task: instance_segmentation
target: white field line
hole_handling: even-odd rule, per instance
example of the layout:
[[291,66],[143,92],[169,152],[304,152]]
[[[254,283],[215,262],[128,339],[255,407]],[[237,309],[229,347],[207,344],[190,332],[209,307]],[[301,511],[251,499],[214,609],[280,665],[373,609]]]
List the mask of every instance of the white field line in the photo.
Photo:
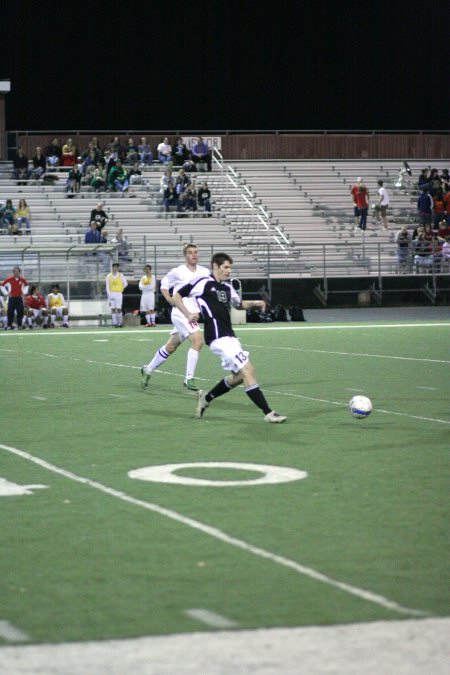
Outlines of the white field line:
[[9,642],[25,642],[31,639],[29,635],[6,620],[0,620],[0,637]]
[[339,581],[311,568],[290,559],[231,536],[215,527],[204,524],[198,521],[156,504],[138,499],[100,483],[70,472],[22,450],[13,447],[0,444],[0,449],[29,461],[45,469],[75,482],[83,484],[130,504],[151,511],[194,529],[237,548],[290,569],[299,574],[320,582],[366,601],[382,607],[387,610],[410,616],[431,616],[428,612],[412,608],[405,607],[383,596],[361,588]]
[[[294,331],[329,330],[365,330],[399,328],[432,328],[443,327],[450,328],[450,322],[437,321],[428,323],[418,321],[414,323],[397,323],[375,324],[368,323],[348,324],[328,324],[283,326],[270,326],[266,324],[260,327],[250,327],[234,326],[235,330],[240,332],[271,331]],[[148,332],[142,329],[122,329],[119,334],[116,330],[110,330],[99,328],[95,330],[81,330],[71,329],[68,331],[47,331],[27,333],[24,331],[20,331],[20,338],[29,337],[36,338],[43,337],[50,339],[59,336],[63,336],[68,337],[72,336],[109,335],[135,335],[144,334],[149,336]],[[166,324],[164,328],[153,329],[151,335],[160,334],[168,334],[170,329],[171,324]],[[0,333],[0,338],[12,339],[19,334],[15,331],[5,331]]]
[[205,624],[217,628],[237,628],[240,624],[221,615],[206,609],[187,609],[183,613]]

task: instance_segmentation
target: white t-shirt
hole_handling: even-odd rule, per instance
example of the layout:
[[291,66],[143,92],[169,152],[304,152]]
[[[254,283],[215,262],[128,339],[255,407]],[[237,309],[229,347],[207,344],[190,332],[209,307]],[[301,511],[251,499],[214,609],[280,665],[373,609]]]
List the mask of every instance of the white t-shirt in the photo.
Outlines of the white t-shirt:
[[162,142],[157,146],[157,150],[159,154],[160,153],[164,155],[170,155],[172,151],[172,148],[170,144],[166,144]]
[[381,198],[380,206],[388,206],[390,202],[389,195],[389,194],[386,188],[382,187],[380,187],[378,191],[379,194]]
[[[188,268],[186,264],[181,265],[171,269],[161,281],[161,289],[169,290],[173,288],[173,294],[194,279],[210,275],[210,271],[208,268],[198,265],[194,272]],[[198,312],[198,306],[195,299],[191,298],[184,298],[183,301],[187,309],[191,312]],[[172,310],[176,315],[184,319],[186,318],[182,312],[177,308],[173,307]]]

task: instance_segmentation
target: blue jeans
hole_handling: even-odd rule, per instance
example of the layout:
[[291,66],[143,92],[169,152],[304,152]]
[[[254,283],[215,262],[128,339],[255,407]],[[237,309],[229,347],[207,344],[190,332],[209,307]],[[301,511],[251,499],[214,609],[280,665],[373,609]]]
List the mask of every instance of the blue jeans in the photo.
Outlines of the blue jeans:
[[368,207],[364,207],[366,208],[359,208],[359,214],[360,218],[359,225],[359,229],[364,230],[365,232],[367,224]]

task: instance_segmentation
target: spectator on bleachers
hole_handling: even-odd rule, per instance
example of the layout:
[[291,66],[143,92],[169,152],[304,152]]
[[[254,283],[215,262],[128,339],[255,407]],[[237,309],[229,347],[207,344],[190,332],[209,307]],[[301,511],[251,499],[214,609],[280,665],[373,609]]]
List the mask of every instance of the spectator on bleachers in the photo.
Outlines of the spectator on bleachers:
[[450,181],[449,170],[447,169],[443,169],[440,177],[442,189],[444,194],[450,189]]
[[169,142],[168,137],[165,137],[162,142],[158,144],[157,149],[158,155],[158,159],[161,163],[166,165],[172,163],[172,148]]
[[138,163],[140,158],[139,153],[138,148],[135,144],[133,139],[129,137],[128,143],[125,149],[125,164],[130,165],[134,165],[137,161]]
[[17,225],[23,235],[24,232],[24,224],[25,226],[25,234],[31,234],[31,212],[26,200],[22,198],[19,201],[18,207],[16,212],[17,220]]
[[208,146],[201,136],[199,136],[196,143],[192,146],[191,151],[191,156],[197,168],[199,163],[206,163],[208,172],[210,172],[212,168],[211,164],[212,162],[211,154]]
[[47,166],[46,158],[42,152],[41,147],[37,146],[35,150],[35,154],[32,159],[33,167],[31,173],[31,177],[37,180],[43,177],[45,173]]
[[100,150],[96,145],[95,141],[91,140],[88,145],[88,148],[83,151],[80,157],[80,161],[82,165],[86,162],[87,158],[91,158],[93,164],[96,166],[100,164],[104,164],[103,156]]
[[186,146],[183,142],[182,137],[177,137],[175,144],[173,148],[173,157],[174,165],[182,167],[187,159],[189,159],[189,153]]
[[419,221],[423,227],[427,223],[431,224],[432,213],[433,203],[433,199],[429,193],[428,188],[422,188],[421,192],[418,198],[417,205],[419,216]]
[[186,171],[182,168],[179,169],[175,184],[175,188],[178,195],[179,195],[185,191],[187,187],[191,182],[190,176],[184,172]]
[[107,181],[107,189],[110,191],[116,191],[125,192],[129,187],[128,175],[126,169],[122,165],[121,159],[117,159],[108,174]]
[[418,272],[425,268],[428,269],[433,265],[433,242],[426,238],[424,230],[418,234],[417,238],[413,240],[414,250],[415,250],[414,261],[416,267],[416,271]]
[[441,250],[441,258],[443,265],[440,270],[447,271],[450,269],[450,235],[446,237]]
[[199,206],[204,208],[205,212],[207,212],[209,217],[211,217],[212,208],[211,201],[211,193],[207,183],[203,182],[198,190],[197,195],[198,202]]
[[95,169],[96,168],[103,163],[103,158],[98,158],[97,154],[94,149],[91,149],[88,155],[86,155],[80,169],[82,175],[86,180],[86,184],[90,185],[92,183],[92,179]]
[[405,271],[409,266],[409,261],[410,247],[411,239],[410,234],[406,225],[405,225],[397,232],[395,240],[397,249],[397,257],[399,268],[399,272]]
[[432,184],[430,177],[430,173],[431,173],[429,168],[423,168],[418,178],[418,184],[419,190],[430,189]]
[[45,153],[47,162],[47,166],[50,168],[54,168],[60,165],[61,162],[62,150],[59,139],[58,138],[54,138],[47,148]]
[[66,143],[63,145],[62,150],[61,161],[61,165],[65,167],[73,167],[77,160],[77,155],[75,146],[72,139],[68,138]]
[[91,186],[96,193],[102,192],[105,188],[106,184],[105,179],[106,181],[106,173],[104,167],[98,167],[93,171],[91,182]]
[[380,197],[378,204],[379,208],[376,212],[378,223],[380,220],[380,216],[383,223],[383,228],[388,229],[387,211],[390,201],[389,191],[385,188],[382,180],[378,180],[377,185],[379,186],[378,193]]
[[175,186],[175,180],[173,176],[172,177],[172,172],[170,168],[166,169],[163,176],[161,177],[160,182],[160,193],[164,195],[165,191],[171,184],[174,188]]
[[116,245],[116,248],[118,255],[119,262],[131,262],[132,260],[129,253],[131,247],[126,237],[123,233],[123,229],[119,228],[116,233],[112,240],[111,238],[111,243]]
[[84,244],[97,244],[101,243],[101,232],[97,228],[96,222],[92,221],[89,226],[88,230],[86,231],[85,235]]
[[367,226],[367,219],[369,203],[369,192],[367,188],[362,181],[359,185],[358,190],[356,194],[356,201],[358,209],[359,217],[359,223],[357,228],[354,229],[357,231],[365,231]]
[[350,193],[352,197],[353,204],[354,210],[354,218],[355,228],[357,228],[359,224],[359,212],[357,204],[356,196],[358,192],[360,183],[364,180],[360,177],[358,177],[355,184],[350,187]]
[[16,210],[13,206],[11,199],[7,199],[5,204],[2,208],[0,212],[1,228],[4,233],[12,234],[17,227],[16,218]]
[[82,174],[79,168],[78,164],[74,164],[70,169],[67,177],[65,189],[68,194],[68,197],[72,197],[76,194],[80,192],[81,188],[81,184]]
[[450,226],[450,187],[444,195],[444,203],[445,219],[447,223],[448,226]]
[[23,321],[23,327],[26,327],[27,323],[29,329],[33,329],[36,320],[42,320],[43,328],[48,328],[48,312],[45,300],[43,296],[39,291],[38,286],[32,284],[29,288],[29,292],[25,299],[25,315]]
[[168,213],[171,207],[176,207],[178,212],[180,209],[179,199],[174,186],[170,183],[164,191],[163,196],[163,201],[166,213]]
[[433,223],[434,229],[437,229],[440,221],[444,218],[445,214],[445,210],[444,197],[443,192],[440,186],[435,192],[433,196]]
[[131,186],[132,185],[138,185],[143,184],[143,177],[141,169],[138,161],[137,160],[129,171],[128,174]]
[[147,137],[141,137],[141,142],[138,146],[138,150],[141,164],[142,166],[147,165],[151,165],[153,162],[153,154],[150,146],[147,142]]
[[110,143],[107,144],[105,148],[105,155],[107,151],[113,154],[114,160],[115,161],[118,159],[123,160],[125,154],[123,146],[121,144],[119,137],[116,136],[111,139]]
[[180,210],[186,212],[190,211],[195,212],[197,211],[197,196],[196,189],[194,184],[189,184],[183,192],[179,196],[179,202]]
[[443,239],[446,239],[448,235],[449,237],[450,235],[450,227],[447,223],[444,217],[442,219],[438,224],[438,228],[436,232],[439,237]]
[[95,222],[97,230],[101,231],[108,221],[110,219],[102,207],[104,206],[103,202],[98,202],[95,208],[91,210],[90,219],[90,223]]
[[15,178],[19,181],[18,184],[19,185],[27,184],[22,181],[26,181],[30,178],[31,172],[29,169],[29,161],[27,156],[24,152],[22,147],[19,146],[15,155],[13,159],[13,174]]

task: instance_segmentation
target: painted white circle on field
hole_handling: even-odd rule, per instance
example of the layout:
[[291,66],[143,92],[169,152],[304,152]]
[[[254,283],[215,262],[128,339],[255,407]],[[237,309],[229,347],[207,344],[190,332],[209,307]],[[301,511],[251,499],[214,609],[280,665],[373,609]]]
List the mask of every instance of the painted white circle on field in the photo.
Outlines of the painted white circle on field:
[[[191,463],[171,464],[145,467],[127,472],[130,478],[144,481],[176,484],[180,485],[224,487],[233,486],[244,486],[282,483],[307,478],[307,472],[293,468],[270,465],[230,462],[193,462]],[[242,480],[212,480],[176,475],[177,470],[190,468],[217,468],[253,471],[263,474],[262,476],[254,479]]]

